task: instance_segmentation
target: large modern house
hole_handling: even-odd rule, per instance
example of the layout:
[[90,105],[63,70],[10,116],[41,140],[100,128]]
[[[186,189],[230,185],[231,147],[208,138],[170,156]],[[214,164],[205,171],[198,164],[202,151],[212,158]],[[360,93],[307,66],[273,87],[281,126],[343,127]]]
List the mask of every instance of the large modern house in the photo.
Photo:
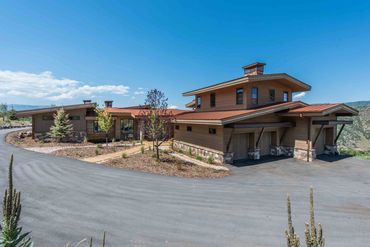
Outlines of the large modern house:
[[[105,134],[99,128],[97,120],[97,116],[95,111],[96,103],[92,103],[91,100],[84,100],[83,104],[51,107],[47,108],[21,111],[16,112],[18,117],[32,117],[32,134],[34,138],[40,138],[47,135],[54,120],[54,115],[58,109],[63,108],[68,115],[74,130],[74,139],[82,141],[85,136],[91,141],[99,141],[105,139]],[[142,128],[139,128],[143,115],[145,112],[145,106],[137,106],[121,108],[113,107],[113,101],[105,101],[105,109],[112,115],[114,122],[113,127],[109,134],[109,139],[124,140],[138,140],[144,138],[144,134]],[[182,110],[173,109],[168,110],[168,114],[175,116],[187,111]]]
[[194,98],[186,107],[193,108],[193,112],[183,113],[176,116],[174,136],[174,149],[186,150],[192,149],[192,153],[205,158],[212,157],[217,162],[222,163],[250,159],[258,159],[262,156],[271,155],[282,156],[280,155],[293,156],[299,160],[311,161],[321,154],[337,154],[337,139],[347,123],[351,125],[352,121],[338,119],[338,117],[359,115],[356,110],[342,103],[332,104],[318,104],[310,105],[300,101],[292,101],[292,93],[311,91],[311,86],[285,73],[269,74],[264,74],[264,63],[255,63],[244,67],[244,75],[238,78],[183,93],[184,96],[190,96]]

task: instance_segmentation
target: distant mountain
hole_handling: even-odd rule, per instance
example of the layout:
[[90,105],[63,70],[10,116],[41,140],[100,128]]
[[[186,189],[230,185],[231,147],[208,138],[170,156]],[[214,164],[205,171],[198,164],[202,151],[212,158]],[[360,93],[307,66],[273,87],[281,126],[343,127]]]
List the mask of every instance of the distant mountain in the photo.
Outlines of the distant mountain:
[[49,106],[34,105],[30,105],[14,104],[8,104],[8,109],[12,109],[12,108],[17,111],[26,110],[36,109],[48,107]]
[[353,125],[349,125],[345,127],[338,141],[338,144],[343,147],[354,149],[367,151],[370,150],[370,101],[359,101],[355,102],[346,103],[350,106],[353,107],[359,111],[359,116],[353,117]]

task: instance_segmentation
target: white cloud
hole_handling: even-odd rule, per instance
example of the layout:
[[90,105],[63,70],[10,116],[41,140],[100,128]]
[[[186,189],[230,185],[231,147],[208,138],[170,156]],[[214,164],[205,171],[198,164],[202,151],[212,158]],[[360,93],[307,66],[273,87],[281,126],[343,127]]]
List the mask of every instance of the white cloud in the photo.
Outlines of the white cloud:
[[179,107],[175,105],[171,105],[167,108],[172,109],[177,109]]
[[136,88],[138,89],[133,93],[136,95],[145,95],[146,93],[146,88],[138,87],[140,88]]
[[307,94],[304,92],[300,92],[302,93],[295,94],[293,97],[293,99],[298,99],[303,97]]
[[92,86],[80,81],[64,78],[56,78],[49,70],[38,74],[23,72],[19,72],[0,70],[0,87],[3,95],[28,97],[29,98],[44,98],[53,101],[78,98],[78,97],[95,96],[101,93],[109,93],[121,95],[128,95],[129,87],[122,85],[106,85]]

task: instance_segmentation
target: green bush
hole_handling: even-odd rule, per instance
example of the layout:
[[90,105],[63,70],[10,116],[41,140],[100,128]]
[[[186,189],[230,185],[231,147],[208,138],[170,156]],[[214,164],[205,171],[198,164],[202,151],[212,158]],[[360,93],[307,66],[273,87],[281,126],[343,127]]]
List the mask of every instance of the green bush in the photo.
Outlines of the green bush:
[[191,148],[189,148],[189,155],[192,156],[193,156],[193,153]]
[[103,148],[102,144],[97,144],[97,146],[96,146],[98,149],[102,149]]
[[211,164],[215,164],[215,161],[213,156],[212,155],[208,157],[208,163]]
[[140,151],[141,149],[141,154],[144,154],[145,150],[144,146],[141,146],[141,147]]
[[127,153],[123,152],[125,153],[122,153],[122,158],[125,159],[128,157]]
[[202,161],[203,161],[203,158],[201,156],[197,155],[196,158],[197,160]]
[[86,143],[84,144],[88,143],[88,137],[86,136],[84,136],[83,143]]
[[97,146],[95,149],[95,155],[99,155],[100,154],[100,150]]

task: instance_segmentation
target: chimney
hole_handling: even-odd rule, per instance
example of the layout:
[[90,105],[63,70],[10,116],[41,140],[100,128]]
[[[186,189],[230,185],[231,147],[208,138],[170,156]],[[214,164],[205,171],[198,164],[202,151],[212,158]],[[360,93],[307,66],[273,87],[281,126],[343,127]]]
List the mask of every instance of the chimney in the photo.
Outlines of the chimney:
[[83,103],[85,104],[89,104],[93,101],[89,100],[83,100]]
[[244,76],[253,75],[262,75],[264,71],[264,66],[267,64],[263,63],[257,62],[252,64],[244,66],[243,68],[244,72]]
[[105,103],[105,107],[108,108],[112,108],[113,101],[112,100],[108,100],[103,103]]

